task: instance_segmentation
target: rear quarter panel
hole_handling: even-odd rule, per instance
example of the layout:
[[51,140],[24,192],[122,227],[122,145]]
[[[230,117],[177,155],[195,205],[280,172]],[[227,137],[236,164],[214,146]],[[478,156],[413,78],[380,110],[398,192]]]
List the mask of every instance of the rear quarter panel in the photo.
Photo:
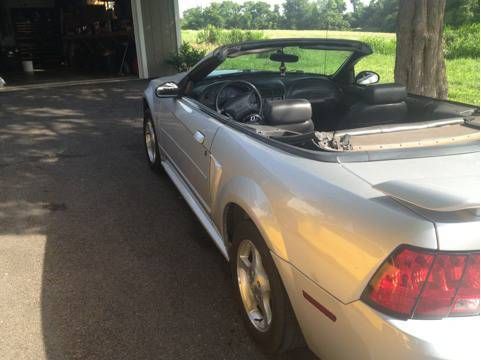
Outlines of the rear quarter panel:
[[229,203],[234,203],[242,207],[255,223],[269,247],[277,256],[291,264],[324,290],[345,304],[358,299],[373,273],[390,253],[400,244],[409,244],[435,249],[437,245],[433,224],[422,219],[408,209],[402,207],[335,163],[326,163],[297,157],[279,150],[226,126],[221,126],[215,138],[211,150],[215,166],[211,168],[212,190],[214,194],[212,206],[212,216],[219,229],[224,229],[224,211]]

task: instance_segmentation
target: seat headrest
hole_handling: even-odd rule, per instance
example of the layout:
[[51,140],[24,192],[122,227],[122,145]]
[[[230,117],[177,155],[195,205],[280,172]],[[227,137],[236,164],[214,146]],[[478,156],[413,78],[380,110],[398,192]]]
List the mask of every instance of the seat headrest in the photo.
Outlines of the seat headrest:
[[295,124],[304,122],[311,119],[312,115],[312,110],[310,102],[305,99],[287,99],[283,100],[270,100],[266,101],[264,111],[264,118],[269,125],[274,125]]
[[407,96],[406,87],[398,84],[393,83],[391,84],[383,84],[369,85],[364,87],[362,92],[362,96],[365,102],[369,104],[375,105],[380,104],[390,104],[404,102]]

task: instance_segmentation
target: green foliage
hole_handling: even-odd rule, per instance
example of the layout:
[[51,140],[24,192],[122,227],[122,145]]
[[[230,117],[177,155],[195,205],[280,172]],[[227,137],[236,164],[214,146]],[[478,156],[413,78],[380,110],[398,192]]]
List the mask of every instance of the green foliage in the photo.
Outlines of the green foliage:
[[[284,0],[282,7],[282,14],[279,5],[272,7],[264,1],[253,0],[238,4],[231,0],[219,2],[214,2],[205,7],[198,7],[186,10],[183,15],[182,28],[187,29],[202,29],[210,25],[218,28],[233,29],[295,29],[299,30],[318,29],[327,29],[331,30],[353,28],[373,31],[394,32],[396,28],[399,0],[372,0],[366,5],[362,0],[350,0],[354,12],[346,12],[345,0]],[[445,24],[451,27],[459,27],[466,24],[479,23],[479,12],[480,6],[478,0],[447,0],[445,12]]]
[[478,23],[479,25],[480,5],[479,0],[447,0],[446,4],[445,13],[445,24],[449,26],[455,27],[459,27],[465,24],[469,24]]
[[205,56],[206,51],[203,49],[199,49],[194,47],[187,42],[183,42],[179,49],[177,53],[172,53],[165,62],[168,64],[174,66],[177,70],[179,72],[187,71],[188,70]]
[[198,29],[202,28],[206,26],[205,20],[203,15],[203,11],[201,7],[195,7],[184,11],[182,21],[182,28],[193,29]]
[[237,29],[225,30],[217,28],[213,26],[208,26],[204,29],[200,30],[197,34],[196,41],[198,44],[215,45],[233,44],[248,41],[260,40],[265,38],[264,32],[260,31],[245,30]]
[[[446,67],[449,91],[447,96],[450,100],[479,105],[480,101],[480,90],[479,86],[480,82],[479,59],[448,59],[446,62]],[[380,76],[382,83],[389,83],[394,81],[394,74],[395,56],[389,55],[374,54],[361,60],[355,67],[355,73],[365,70],[369,70],[376,71]]]
[[312,12],[312,7],[308,0],[285,0],[282,6],[283,6],[284,17],[283,22],[283,28],[288,29],[308,29],[307,24],[309,20],[309,16]]
[[233,29],[277,29],[281,28],[296,29],[341,29],[349,27],[349,16],[345,14],[346,7],[344,0],[286,0],[282,6],[283,10],[282,15],[279,4],[271,7],[266,1],[247,1],[240,5],[232,1],[225,1],[213,3],[206,7],[198,7],[186,10],[183,15],[182,24],[182,29],[202,29],[210,25],[218,28]]
[[318,18],[314,18],[314,25],[313,29],[345,29],[349,27],[349,23],[344,13],[346,9],[345,2],[344,0],[319,0],[317,4],[317,12],[319,16]]
[[196,40],[197,43],[216,44],[220,44],[223,36],[223,30],[220,29],[212,25],[208,25],[208,26],[198,32]]
[[[284,48],[284,53],[296,55],[300,58],[298,62],[285,64],[288,72],[299,72],[319,74],[330,75],[336,72],[339,68],[352,53],[348,51],[302,49],[294,47]],[[227,59],[220,65],[219,69],[232,70],[272,71],[279,72],[280,63],[272,61],[268,56],[275,51],[268,51],[257,54],[249,54]]]
[[[363,70],[373,70],[380,74],[381,78],[381,82],[394,82],[394,73],[395,53],[394,46],[395,38],[394,34],[384,34],[368,33],[357,31],[331,31],[331,37],[339,38],[354,39],[368,42],[374,49],[375,53],[364,58],[355,66],[356,73]],[[449,87],[449,99],[462,102],[479,105],[480,99],[480,84],[479,57],[474,58],[457,58],[453,59],[447,58],[446,63],[447,75]],[[263,35],[267,38],[272,38],[283,37],[288,38],[321,37],[325,36],[325,31],[275,30],[264,30]],[[190,41],[195,42],[197,31],[189,30],[182,30],[182,38]],[[218,45],[196,45],[210,49]],[[312,59],[313,64],[318,63],[320,59]],[[371,40],[373,37],[387,40]],[[241,59],[241,57],[234,59]]]
[[346,15],[344,13],[346,9],[344,0],[318,0],[316,3],[308,0],[285,0],[283,7],[284,18],[281,27],[288,29],[340,29],[347,28],[349,25]]
[[355,10],[351,17],[351,27],[356,28],[361,28],[364,30],[374,31],[393,32],[396,30],[398,6],[399,4],[399,0],[371,0],[367,6],[362,6],[362,3],[356,2]]
[[258,1],[248,1],[243,4],[242,8],[241,17],[238,25],[241,25],[238,27],[245,29],[266,29],[273,28],[278,24],[274,24],[275,14],[271,10],[270,5],[264,2]]
[[455,29],[456,28],[447,27],[444,32],[444,42],[445,56],[447,59],[462,58],[479,58],[480,52],[480,25],[478,23],[463,26]]
[[221,41],[222,44],[231,44],[249,41],[261,40],[265,38],[265,34],[261,31],[243,30],[237,29],[233,29],[229,31],[226,31],[222,34]]
[[279,6],[275,6],[272,10],[270,5],[262,1],[248,1],[240,5],[232,1],[224,1],[219,3],[213,3],[206,7],[198,7],[184,11],[182,22],[182,28],[187,29],[201,29],[210,25],[220,28],[233,29],[237,28],[248,29],[262,29],[277,28],[281,18]]
[[385,38],[369,36],[370,37],[363,37],[360,39],[370,45],[372,49],[374,54],[390,55],[394,56],[396,52],[396,40],[394,39]]
[[[472,58],[476,59],[480,57],[480,24],[475,24],[465,25],[459,28],[455,28],[447,27],[444,31],[444,50],[446,59],[465,58]],[[368,37],[362,37],[361,40],[369,44],[373,50],[374,54],[390,55],[395,56],[396,50],[396,40],[392,39],[370,36]]]

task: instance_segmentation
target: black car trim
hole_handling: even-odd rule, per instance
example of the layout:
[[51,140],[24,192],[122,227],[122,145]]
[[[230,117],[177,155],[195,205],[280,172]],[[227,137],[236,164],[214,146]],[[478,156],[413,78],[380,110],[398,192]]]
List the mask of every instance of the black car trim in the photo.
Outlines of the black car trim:
[[480,143],[476,140],[466,144],[453,144],[441,146],[430,146],[415,148],[391,149],[345,153],[316,151],[300,148],[296,146],[258,134],[235,121],[219,114],[215,111],[194,99],[188,97],[184,97],[180,100],[186,100],[198,110],[205,113],[226,125],[269,145],[277,148],[291,154],[314,160],[326,162],[340,162],[344,163],[373,161],[396,160],[403,159],[432,157],[472,153],[480,151]]
[[296,47],[321,46],[327,49],[352,51],[353,53],[343,65],[338,70],[336,74],[343,73],[344,70],[349,67],[362,57],[372,54],[372,50],[370,46],[363,42],[355,40],[339,39],[300,38],[285,38],[283,39],[271,39],[267,40],[251,41],[235,44],[222,46],[214,50],[195,65],[193,67],[179,83],[179,87],[184,87],[188,81],[198,81],[204,78],[216,68],[228,57],[241,52],[256,49],[282,47]]

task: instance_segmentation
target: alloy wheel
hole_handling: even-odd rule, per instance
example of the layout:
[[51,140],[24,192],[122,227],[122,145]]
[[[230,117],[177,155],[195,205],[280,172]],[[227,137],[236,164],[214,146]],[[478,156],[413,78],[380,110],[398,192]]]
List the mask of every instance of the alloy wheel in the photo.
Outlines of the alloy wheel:
[[144,131],[145,141],[148,157],[151,164],[154,164],[156,160],[157,155],[156,146],[156,140],[154,130],[151,121],[149,120],[146,125]]
[[262,263],[262,258],[260,253],[254,244],[249,240],[242,240],[239,246],[237,257],[237,273],[238,285],[243,305],[248,317],[252,324],[258,331],[265,332],[269,330],[272,320],[271,300],[270,302],[271,291],[269,279]]

